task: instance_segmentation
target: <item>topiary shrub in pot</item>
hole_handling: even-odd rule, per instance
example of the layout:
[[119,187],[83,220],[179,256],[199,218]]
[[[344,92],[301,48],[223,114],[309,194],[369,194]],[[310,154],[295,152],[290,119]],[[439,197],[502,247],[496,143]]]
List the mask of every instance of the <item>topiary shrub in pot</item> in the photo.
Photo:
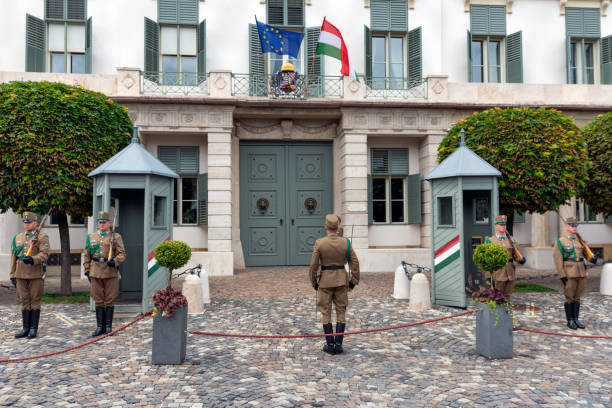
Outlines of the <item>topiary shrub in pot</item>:
[[[476,320],[476,352],[490,359],[501,358],[513,358],[513,311],[512,304],[500,289],[491,287],[473,292],[472,297],[477,309]],[[477,247],[473,256],[474,263],[481,269],[491,274],[505,265],[509,259],[506,249],[496,244],[484,244]]]
[[171,287],[172,277],[172,271],[185,265],[191,257],[191,250],[188,245],[180,241],[165,241],[156,246],[155,258],[159,266],[168,268],[167,288],[154,291],[152,295],[152,302],[154,306],[153,313],[154,318],[153,327],[152,356],[152,364],[180,364],[185,360],[186,350],[187,324],[187,300],[180,290],[175,290]]

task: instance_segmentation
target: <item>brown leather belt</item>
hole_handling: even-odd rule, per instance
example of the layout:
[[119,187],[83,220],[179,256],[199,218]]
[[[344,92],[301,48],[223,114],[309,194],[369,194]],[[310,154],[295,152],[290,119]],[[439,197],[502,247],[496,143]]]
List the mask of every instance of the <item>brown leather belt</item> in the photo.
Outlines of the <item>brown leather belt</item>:
[[321,270],[336,270],[345,269],[344,266],[345,265],[333,265],[331,266],[321,266]]
[[578,258],[574,261],[574,260],[568,258],[564,258],[563,261],[565,262],[583,262],[584,258]]

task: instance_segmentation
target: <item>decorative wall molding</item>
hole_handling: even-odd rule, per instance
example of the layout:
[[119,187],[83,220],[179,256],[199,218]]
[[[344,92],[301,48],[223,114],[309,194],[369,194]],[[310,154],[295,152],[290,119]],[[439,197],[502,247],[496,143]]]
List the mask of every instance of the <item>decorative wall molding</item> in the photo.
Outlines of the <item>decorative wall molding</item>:
[[506,13],[511,15],[514,0],[464,0],[464,11],[469,13],[471,4],[490,5],[502,5],[506,6]]
[[600,8],[601,16],[606,18],[607,14],[607,9],[610,3],[610,0],[559,0],[559,11],[560,15],[565,15],[565,7],[577,7],[596,8]]
[[421,109],[370,109],[366,110],[356,109],[347,109],[343,110],[342,131],[354,133],[364,133],[370,135],[387,135],[411,133],[415,135],[421,135],[443,131],[448,128],[451,122],[451,118],[445,111],[433,111]]
[[281,120],[241,119],[235,121],[235,133],[238,138],[245,139],[276,140],[287,139],[296,140],[326,140],[333,139],[336,135],[337,122],[333,121],[325,121],[323,122],[314,120],[310,121],[285,119]]
[[134,104],[126,103],[125,105],[128,109],[128,114],[134,123],[139,125],[143,130],[156,131],[172,130],[179,132],[195,132],[208,131],[221,128],[231,129],[233,118],[233,109],[204,107],[197,105],[187,105],[179,106],[168,104],[156,104],[152,105],[144,104]]

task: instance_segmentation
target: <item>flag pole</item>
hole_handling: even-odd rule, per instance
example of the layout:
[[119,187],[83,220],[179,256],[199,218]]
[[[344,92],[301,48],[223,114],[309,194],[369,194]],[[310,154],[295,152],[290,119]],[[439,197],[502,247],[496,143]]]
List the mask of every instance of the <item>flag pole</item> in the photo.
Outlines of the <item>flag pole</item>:
[[[308,97],[307,96],[308,89],[310,80],[311,79],[312,71],[313,69],[316,56],[316,48],[315,51],[313,54],[312,62],[307,80],[307,83],[305,89],[304,98]],[[325,17],[324,17],[322,26],[325,20]]]
[[[270,78],[268,74],[267,62],[265,56],[263,52],[263,48],[261,46],[261,38],[259,32],[259,27],[258,29],[258,37],[260,41],[260,48],[262,52],[261,53],[264,64],[265,74],[267,81],[268,89],[268,93],[270,96],[272,95],[271,90]],[[253,16],[255,16],[256,24],[257,27],[257,20],[258,22],[256,15]]]

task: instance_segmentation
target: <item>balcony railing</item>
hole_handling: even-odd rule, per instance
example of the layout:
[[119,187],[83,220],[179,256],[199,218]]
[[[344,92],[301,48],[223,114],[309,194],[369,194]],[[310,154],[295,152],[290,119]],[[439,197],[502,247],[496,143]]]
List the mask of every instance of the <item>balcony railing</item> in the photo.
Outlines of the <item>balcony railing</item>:
[[281,99],[324,98],[342,98],[343,94],[344,86],[342,77],[334,76],[310,76],[310,83],[307,76],[303,75],[296,75],[288,80],[283,78],[280,74],[269,75],[241,74],[232,74],[232,96],[254,96],[269,97]]
[[140,92],[143,94],[151,93],[158,94],[192,94],[209,95],[209,73],[179,72],[146,72],[140,71]]
[[402,98],[406,99],[413,98],[427,98],[427,80],[423,79],[410,81],[405,78],[382,77],[366,78],[365,85],[365,98],[381,98],[385,99],[392,98]]

